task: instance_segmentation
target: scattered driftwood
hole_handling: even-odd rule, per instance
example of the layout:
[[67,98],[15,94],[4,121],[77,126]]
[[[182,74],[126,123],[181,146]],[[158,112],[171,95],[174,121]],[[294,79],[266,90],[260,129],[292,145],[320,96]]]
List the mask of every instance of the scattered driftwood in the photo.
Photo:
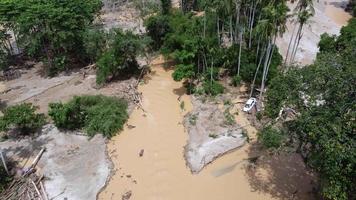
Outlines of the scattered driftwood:
[[43,147],[40,152],[39,152],[29,168],[25,171],[24,172],[22,176],[16,177],[14,179],[9,185],[0,195],[0,200],[48,200],[47,194],[45,192],[43,185],[41,181],[43,177],[44,176],[38,176],[35,174],[37,165],[45,150]]
[[142,157],[144,153],[144,149],[141,149],[140,153],[139,151],[139,156]]
[[129,191],[127,192],[123,195],[122,196],[122,200],[129,200],[131,198],[132,194],[132,193],[133,192]]

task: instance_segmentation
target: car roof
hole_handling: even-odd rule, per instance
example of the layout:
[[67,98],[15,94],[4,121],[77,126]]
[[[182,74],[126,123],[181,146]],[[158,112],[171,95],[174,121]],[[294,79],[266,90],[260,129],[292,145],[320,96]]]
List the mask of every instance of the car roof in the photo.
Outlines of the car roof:
[[256,101],[256,99],[254,98],[250,98],[246,103],[246,104],[250,104],[254,101]]

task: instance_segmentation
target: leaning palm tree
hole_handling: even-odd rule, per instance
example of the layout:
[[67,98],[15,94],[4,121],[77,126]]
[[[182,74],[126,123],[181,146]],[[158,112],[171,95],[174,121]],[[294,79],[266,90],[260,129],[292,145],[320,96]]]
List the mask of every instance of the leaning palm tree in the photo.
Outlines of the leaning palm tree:
[[297,50],[299,46],[300,41],[303,35],[302,32],[304,26],[313,15],[313,14],[311,11],[307,10],[303,10],[298,13],[298,18],[299,26],[295,39],[291,55],[290,62],[291,63],[293,63],[295,60],[296,55],[297,51]]
[[264,10],[266,18],[262,27],[266,32],[267,40],[266,51],[265,55],[264,62],[262,77],[260,92],[259,101],[261,106],[263,99],[263,93],[265,88],[265,84],[267,80],[267,77],[271,63],[275,48],[275,44],[277,36],[281,35],[285,32],[286,28],[286,23],[288,16],[287,14],[289,10],[285,3],[285,1],[281,1],[276,4],[271,4],[267,6]]
[[[303,35],[302,32],[303,28],[308,21],[315,13],[314,5],[313,4],[313,0],[299,0],[294,10],[294,12],[297,17],[297,21],[299,25],[298,28],[296,35],[294,35],[294,29],[295,31],[297,24],[293,30],[293,33],[290,39],[285,60],[285,65],[289,64],[287,62],[289,54],[290,54],[290,58],[289,65],[293,63],[299,46],[300,41]],[[289,48],[292,47],[292,49]]]

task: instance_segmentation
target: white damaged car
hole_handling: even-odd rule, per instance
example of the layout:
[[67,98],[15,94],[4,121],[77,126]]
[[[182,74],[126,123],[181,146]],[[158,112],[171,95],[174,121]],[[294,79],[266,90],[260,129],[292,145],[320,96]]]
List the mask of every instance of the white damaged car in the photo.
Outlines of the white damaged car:
[[251,111],[251,109],[255,106],[257,102],[256,98],[250,98],[245,104],[245,105],[242,110],[245,112],[247,112]]

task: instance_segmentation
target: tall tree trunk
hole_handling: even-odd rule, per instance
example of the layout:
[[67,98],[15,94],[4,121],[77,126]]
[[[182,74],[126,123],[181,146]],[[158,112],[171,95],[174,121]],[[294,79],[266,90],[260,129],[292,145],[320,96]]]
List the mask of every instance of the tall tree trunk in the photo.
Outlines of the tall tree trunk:
[[265,47],[264,50],[261,55],[262,55],[259,60],[259,62],[257,66],[253,81],[251,85],[251,89],[249,97],[251,98],[253,93],[255,83],[259,69],[262,63],[262,61],[264,57],[263,55],[264,55],[266,51]]
[[303,34],[302,32],[302,28],[301,30],[298,37],[296,48],[292,58],[293,63],[295,60],[296,55],[299,45],[299,44]]
[[240,7],[238,1],[240,0],[236,0],[236,15],[235,30],[235,41],[238,41],[238,37],[237,39],[239,31],[238,30],[239,26],[240,14]]
[[265,87],[265,77],[267,76],[265,76],[268,66],[269,58],[271,53],[272,45],[271,39],[268,40],[268,45],[267,47],[265,59],[263,71],[261,85],[260,91],[259,102],[260,107],[261,107],[263,99],[263,95]]
[[233,39],[234,41],[233,36],[233,32],[232,19],[232,15],[230,15],[230,23],[229,21],[230,29],[230,43],[232,46],[233,43]]
[[258,39],[256,53],[256,57],[255,61],[257,64],[259,53],[261,40],[261,36],[259,36]]
[[239,46],[238,64],[237,76],[238,75],[240,74],[241,56],[242,48],[243,38],[243,27],[240,33]]
[[219,23],[220,25],[219,20],[219,16],[217,16],[217,32],[218,42],[219,46],[221,41],[220,40],[220,28],[219,25],[220,27]]
[[291,64],[295,61],[293,60],[293,56],[297,51],[298,47],[297,46],[297,42],[298,38],[301,33],[301,25],[302,27],[301,23],[298,28],[297,34],[296,34],[293,45],[292,50],[291,57],[289,63],[290,64]]
[[275,36],[274,39],[272,46],[272,49],[269,59],[266,72],[265,75],[265,81],[267,81],[267,77],[269,70],[272,60],[272,59],[274,52],[275,48],[276,44],[275,46],[277,36]]
[[250,50],[252,43],[252,33],[254,21],[256,8],[257,8],[257,1],[254,6],[254,4],[252,4],[252,10],[251,14],[252,12],[251,16],[252,14],[251,19],[249,25],[249,42],[248,47]]
[[205,39],[206,35],[206,12],[204,8],[204,25],[203,36]]
[[293,29],[292,35],[289,42],[287,51],[286,56],[284,62],[284,67],[286,68],[288,58],[290,50],[290,48],[292,43],[293,37],[294,39],[295,30],[297,26],[295,25]]

